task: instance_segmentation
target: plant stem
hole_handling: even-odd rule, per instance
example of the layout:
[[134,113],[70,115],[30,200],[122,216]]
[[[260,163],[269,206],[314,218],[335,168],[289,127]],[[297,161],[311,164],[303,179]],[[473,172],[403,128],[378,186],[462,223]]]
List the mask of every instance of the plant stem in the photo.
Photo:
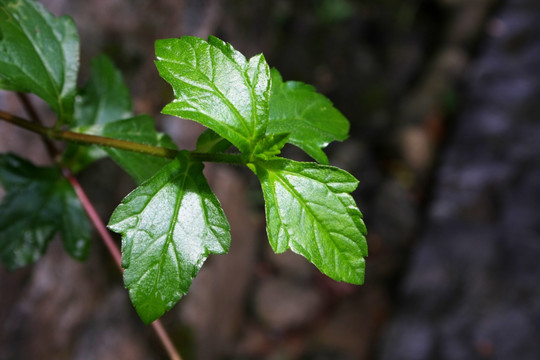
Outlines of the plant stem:
[[[123,272],[123,269],[121,265],[121,254],[110,234],[100,217],[75,176],[65,169],[63,169],[63,173],[73,187],[93,225],[98,232],[120,271]],[[168,334],[159,320],[155,320],[151,325],[171,360],[183,360],[174,346]]]
[[166,350],[171,360],[182,360],[181,356],[177,351],[175,347],[159,319],[151,323],[154,330],[158,336],[162,344]]
[[[68,169],[62,168],[63,174],[73,187],[81,203],[94,227],[98,232],[121,273],[124,271],[121,265],[121,253],[113,239],[82,187],[76,178]],[[18,93],[20,100],[33,122],[31,122],[0,110],[0,118],[19,126],[44,136],[44,140],[48,151],[53,159],[59,154],[58,151],[50,139],[55,137],[49,135],[59,132],[42,126],[38,115],[31,103],[25,94]],[[168,334],[159,319],[152,323],[153,328],[168,355],[171,360],[182,360],[181,356],[174,346]]]
[[94,227],[102,239],[110,254],[113,258],[120,272],[124,272],[121,264],[121,254],[113,239],[90,200],[89,199],[78,181],[72,173],[68,169],[63,169],[63,174],[73,187],[87,214]]
[[124,140],[93,135],[78,133],[69,131],[49,129],[51,131],[49,136],[57,140],[63,140],[85,144],[93,144],[102,146],[143,153],[155,156],[174,159],[176,157],[177,151],[172,149],[154,146],[135,142]]
[[[15,115],[0,110],[0,118],[8,122],[43,136],[47,139],[61,140],[75,142],[87,145],[96,145],[143,153],[149,155],[174,159],[180,150],[171,149],[125,140],[94,135],[85,134],[45,127],[37,123],[33,123]],[[243,165],[247,163],[247,158],[241,154],[215,153],[208,153],[190,152],[191,159],[195,161],[225,163]]]
[[[17,96],[22,104],[25,110],[33,123],[36,124],[41,125],[40,117],[39,116],[27,95],[28,94],[17,92]],[[59,151],[53,142],[48,138],[43,138],[45,146],[51,158],[51,159],[55,159],[59,155]]]

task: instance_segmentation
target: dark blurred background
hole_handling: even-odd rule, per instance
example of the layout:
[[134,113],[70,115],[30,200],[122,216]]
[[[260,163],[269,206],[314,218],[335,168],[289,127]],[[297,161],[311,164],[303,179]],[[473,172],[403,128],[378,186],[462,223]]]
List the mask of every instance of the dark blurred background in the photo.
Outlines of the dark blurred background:
[[[348,170],[362,181],[354,195],[367,223],[369,250],[366,283],[359,287],[335,282],[320,274],[307,260],[293,254],[273,255],[266,241],[263,205],[257,180],[246,171],[223,166],[206,165],[210,183],[222,203],[232,227],[233,246],[229,255],[210,257],[188,293],[162,320],[185,359],[294,359],[307,360],[540,359],[540,4],[539,0],[302,0],[298,1],[104,0],[87,1],[47,0],[42,2],[57,15],[69,14],[76,20],[81,38],[81,82],[88,77],[90,58],[105,51],[122,70],[133,94],[136,112],[154,115],[160,129],[169,133],[179,146],[192,149],[201,127],[194,123],[163,116],[160,111],[173,95],[168,85],[160,79],[153,63],[155,39],[191,35],[205,37],[211,33],[229,42],[248,57],[263,51],[270,65],[279,69],[285,80],[298,80],[312,84],[351,120],[351,137],[344,142],[332,144],[328,150],[331,163]],[[150,328],[143,326],[132,308],[114,264],[96,236],[89,262],[78,263],[67,256],[57,241],[52,243],[46,256],[33,266],[10,273],[0,267],[0,359],[162,359],[166,357]],[[105,220],[134,184],[110,161],[102,161],[82,173],[80,178]],[[40,164],[49,162],[38,137],[0,122],[0,151],[14,151]],[[14,95],[0,92],[0,109],[24,115]],[[298,150],[287,148],[287,155],[302,160],[310,160]]]

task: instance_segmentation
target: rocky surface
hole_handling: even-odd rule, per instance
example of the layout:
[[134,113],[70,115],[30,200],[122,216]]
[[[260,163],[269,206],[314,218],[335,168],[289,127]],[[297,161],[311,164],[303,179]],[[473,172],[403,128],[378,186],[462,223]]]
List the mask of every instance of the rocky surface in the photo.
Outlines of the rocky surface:
[[485,44],[470,69],[464,87],[464,106],[456,118],[455,131],[442,158],[426,228],[419,244],[413,252],[409,269],[401,287],[400,307],[389,327],[381,349],[381,359],[540,359],[540,327],[540,289],[538,285],[540,277],[540,234],[538,208],[540,201],[540,140],[540,71],[540,27],[537,20],[540,15],[540,4],[535,1],[510,1],[499,9],[493,20],[498,30]]

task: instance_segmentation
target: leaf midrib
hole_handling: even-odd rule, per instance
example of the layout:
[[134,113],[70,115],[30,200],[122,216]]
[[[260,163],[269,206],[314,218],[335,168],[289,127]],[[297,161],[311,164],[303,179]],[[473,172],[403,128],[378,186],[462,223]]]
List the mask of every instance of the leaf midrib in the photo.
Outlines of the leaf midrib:
[[[62,119],[64,118],[64,112],[63,105],[61,101],[61,93],[57,87],[54,79],[52,76],[52,72],[48,64],[44,61],[44,57],[39,48],[34,42],[24,27],[20,24],[19,20],[15,17],[12,18],[16,21],[19,26],[21,30],[26,36],[35,52],[38,54],[38,58],[40,62],[47,71],[46,72],[48,78],[55,95],[59,108],[59,118]],[[37,11],[37,15],[47,24],[50,26],[53,36],[60,45],[61,41],[57,38],[55,33],[53,24],[49,24],[39,11]],[[62,56],[62,66],[64,70],[63,78],[65,75],[65,57],[66,56]],[[34,12],[35,9],[31,6],[29,11]],[[63,55],[63,47],[59,46]],[[62,80],[61,86],[63,87],[64,84]]]
[[[335,249],[341,249],[337,245],[330,232],[326,228],[304,200],[302,197],[286,179],[279,176],[282,173],[274,172],[268,169],[268,171],[273,173],[278,180],[301,204],[303,209],[315,220],[318,225],[318,227],[326,236],[330,240],[332,244]],[[297,175],[299,174],[287,171],[283,171],[283,173],[287,173],[291,175]],[[319,245],[316,250],[321,254]],[[330,192],[334,193],[331,189],[327,187]],[[290,240],[290,234],[289,237]],[[323,257],[320,258],[323,259]]]
[[[248,124],[239,111],[219,89],[215,85],[207,75],[195,66],[187,62],[176,61],[172,59],[160,57],[159,61],[167,62],[181,66],[185,66],[200,75],[205,81],[205,85],[209,85],[230,110],[233,114],[240,122],[245,130],[253,136],[256,134],[256,129],[260,119],[257,112],[257,98],[250,80],[246,73],[247,69],[236,63],[218,48],[214,47],[227,59],[229,64],[239,72],[245,83],[250,97],[250,108],[251,116],[254,120],[252,129]],[[255,138],[248,138],[233,127],[225,123],[219,123],[228,128],[248,142],[251,151],[252,153],[255,146],[254,142]],[[209,57],[211,61],[212,73],[214,73],[214,57],[211,55],[210,50],[213,46],[209,44],[208,51]],[[196,63],[198,63],[198,54],[192,43],[185,42],[192,48]],[[178,80],[191,86],[200,87],[184,80],[182,78],[175,76],[173,72],[170,73]],[[245,64],[249,64],[248,60]]]
[[[152,287],[155,292],[158,288],[158,284],[162,271],[162,266],[161,266],[164,255],[167,251],[168,247],[171,242],[173,235],[175,225],[178,218],[178,214],[180,210],[183,197],[184,193],[182,191],[178,191],[175,204],[175,208],[173,212],[173,216],[171,218],[171,223],[168,230],[161,250],[161,254],[155,262],[154,261],[150,267],[137,278],[136,283],[140,283],[141,279],[155,266],[158,265],[158,273],[156,274],[154,283]],[[161,186],[159,190],[154,193],[154,196],[162,190],[167,185],[173,180],[182,175],[184,175],[182,181],[182,185],[179,189],[183,189],[188,175],[189,163],[188,167],[184,173],[173,176]],[[152,246],[154,242],[153,242],[147,246],[147,250]],[[137,257],[143,256],[146,251],[145,251]],[[180,259],[176,258],[178,264],[180,263]],[[175,254],[178,254],[176,247],[175,248]],[[174,241],[172,241],[173,245],[174,247]],[[158,239],[154,240],[158,242]]]

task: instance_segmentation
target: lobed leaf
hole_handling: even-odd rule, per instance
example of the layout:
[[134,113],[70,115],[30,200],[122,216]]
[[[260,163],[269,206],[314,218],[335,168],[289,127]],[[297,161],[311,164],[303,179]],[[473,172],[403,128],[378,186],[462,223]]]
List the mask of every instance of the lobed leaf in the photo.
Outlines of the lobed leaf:
[[37,167],[29,162],[14,155],[0,155],[0,181],[6,190],[6,194],[0,206],[0,257],[7,268],[13,269],[27,265],[34,262],[45,253],[48,244],[56,233],[60,232],[65,249],[70,255],[79,260],[85,259],[88,254],[90,243],[90,225],[85,213],[73,189],[67,180],[63,178],[57,168]]
[[209,37],[208,42],[199,38],[186,36],[179,39],[165,39],[156,41],[156,65],[161,76],[173,87],[175,99],[163,109],[163,113],[197,121],[231,142],[241,151],[247,154],[252,154],[257,143],[265,134],[268,120],[270,89],[270,72],[263,55],[257,55],[248,60],[230,45],[214,37]]
[[76,27],[71,18],[65,16],[61,17],[56,17],[46,10],[44,6],[32,0],[0,0],[0,85],[3,89],[33,93],[45,100],[57,114],[60,123],[67,123],[71,121],[73,116],[77,76],[79,64],[79,39]]
[[249,165],[260,179],[265,200],[268,238],[272,247],[277,254],[289,249],[304,256],[324,273],[337,281],[344,281],[356,284],[362,284],[364,280],[365,264],[364,259],[367,255],[366,230],[361,214],[350,194],[357,186],[358,181],[350,174],[338,168],[312,163],[302,163],[284,159],[276,159]]
[[270,107],[268,128],[267,132],[273,134],[289,132],[290,136],[288,142],[299,147],[319,163],[328,164],[328,159],[322,149],[331,142],[337,140],[341,141],[347,138],[349,129],[349,122],[333,105],[329,99],[317,92],[312,86],[296,81],[283,82],[281,75],[276,69],[271,69],[272,89],[270,100]]
[[129,289],[130,297],[141,319],[146,323],[150,323],[168,311],[188,290],[194,278],[210,253],[221,254],[228,252],[230,244],[229,224],[217,199],[210,189],[202,172],[204,164],[190,161],[188,152],[181,152],[178,158],[170,163],[127,196],[113,213],[108,226],[112,230],[122,234],[122,265],[125,269],[124,276],[125,286]]

